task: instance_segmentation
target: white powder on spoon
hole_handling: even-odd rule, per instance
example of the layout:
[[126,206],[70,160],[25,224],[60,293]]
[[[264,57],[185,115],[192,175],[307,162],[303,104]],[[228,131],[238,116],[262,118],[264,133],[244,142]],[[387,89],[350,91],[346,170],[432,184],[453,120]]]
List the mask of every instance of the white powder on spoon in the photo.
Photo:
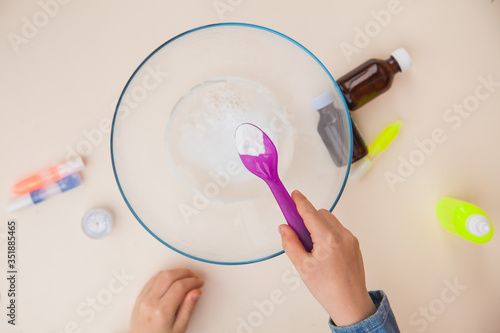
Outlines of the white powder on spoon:
[[243,155],[258,156],[266,152],[264,142],[263,132],[256,127],[252,125],[248,124],[243,124],[237,128],[235,137],[235,141],[239,155]]

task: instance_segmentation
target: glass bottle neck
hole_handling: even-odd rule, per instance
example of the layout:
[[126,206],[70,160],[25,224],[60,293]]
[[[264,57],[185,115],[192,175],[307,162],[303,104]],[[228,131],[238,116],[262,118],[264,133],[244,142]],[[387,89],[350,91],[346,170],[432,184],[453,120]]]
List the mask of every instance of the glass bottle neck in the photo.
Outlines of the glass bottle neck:
[[318,111],[320,115],[320,123],[328,123],[337,121],[338,116],[339,118],[339,113],[340,111],[335,108],[333,104],[329,104],[329,105],[319,110]]
[[401,69],[398,63],[395,59],[395,58],[391,56],[386,62],[389,66],[390,67],[392,72],[396,73],[401,72]]

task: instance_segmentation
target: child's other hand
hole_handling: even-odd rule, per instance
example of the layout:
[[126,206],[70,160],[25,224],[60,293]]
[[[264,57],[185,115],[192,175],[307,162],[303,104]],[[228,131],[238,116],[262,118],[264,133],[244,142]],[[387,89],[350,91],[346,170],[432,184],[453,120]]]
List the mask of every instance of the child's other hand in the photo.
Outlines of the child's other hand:
[[314,246],[310,254],[306,251],[293,230],[287,225],[282,225],[278,228],[282,237],[283,248],[312,294],[325,309],[337,326],[350,326],[363,320],[375,313],[376,309],[366,289],[363,261],[357,238],[339,222],[335,216],[325,209],[316,210],[312,204],[299,191],[294,191],[291,195],[304,222],[306,227],[310,231]]
[[201,292],[198,288],[202,287],[204,283],[196,274],[187,269],[174,269],[176,270],[161,271],[151,278],[143,288],[136,300],[131,319],[130,328],[130,333],[184,333]]

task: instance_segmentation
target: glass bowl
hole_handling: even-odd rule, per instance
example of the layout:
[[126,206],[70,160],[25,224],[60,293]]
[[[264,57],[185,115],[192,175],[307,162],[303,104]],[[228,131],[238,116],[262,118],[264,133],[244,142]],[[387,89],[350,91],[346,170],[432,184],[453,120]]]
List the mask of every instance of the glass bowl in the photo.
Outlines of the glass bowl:
[[[249,122],[261,127],[278,147],[280,177],[289,191],[299,188],[317,208],[333,208],[341,196],[348,175],[352,152],[352,136],[348,111],[338,86],[322,63],[303,46],[283,34],[260,26],[238,23],[224,23],[200,27],[178,35],[157,48],[135,70],[122,92],[114,115],[111,137],[111,152],[113,169],[120,192],[133,215],[152,236],[175,251],[197,260],[220,264],[243,264],[264,260],[283,253],[278,228],[285,220],[267,185],[244,168],[238,156],[234,142],[234,131],[239,124]],[[309,100],[327,90],[332,92],[341,111],[338,128],[345,146],[344,166],[339,167],[333,162],[317,130],[319,113],[312,108]]]

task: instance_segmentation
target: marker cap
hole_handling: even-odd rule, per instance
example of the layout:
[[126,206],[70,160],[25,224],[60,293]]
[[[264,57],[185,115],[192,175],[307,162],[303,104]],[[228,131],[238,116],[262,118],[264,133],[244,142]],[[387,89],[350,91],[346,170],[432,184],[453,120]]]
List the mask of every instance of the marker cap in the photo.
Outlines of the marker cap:
[[371,167],[374,163],[367,157],[366,157],[352,164],[350,169],[349,178],[353,179],[354,180],[360,180],[364,175]]
[[20,197],[12,201],[7,203],[7,208],[9,212],[13,212],[32,205],[34,204],[32,199],[30,195],[28,194]]
[[79,156],[77,157],[65,162],[58,165],[57,166],[58,171],[61,178],[63,178],[70,175],[80,171],[84,169],[84,164],[82,158]]

